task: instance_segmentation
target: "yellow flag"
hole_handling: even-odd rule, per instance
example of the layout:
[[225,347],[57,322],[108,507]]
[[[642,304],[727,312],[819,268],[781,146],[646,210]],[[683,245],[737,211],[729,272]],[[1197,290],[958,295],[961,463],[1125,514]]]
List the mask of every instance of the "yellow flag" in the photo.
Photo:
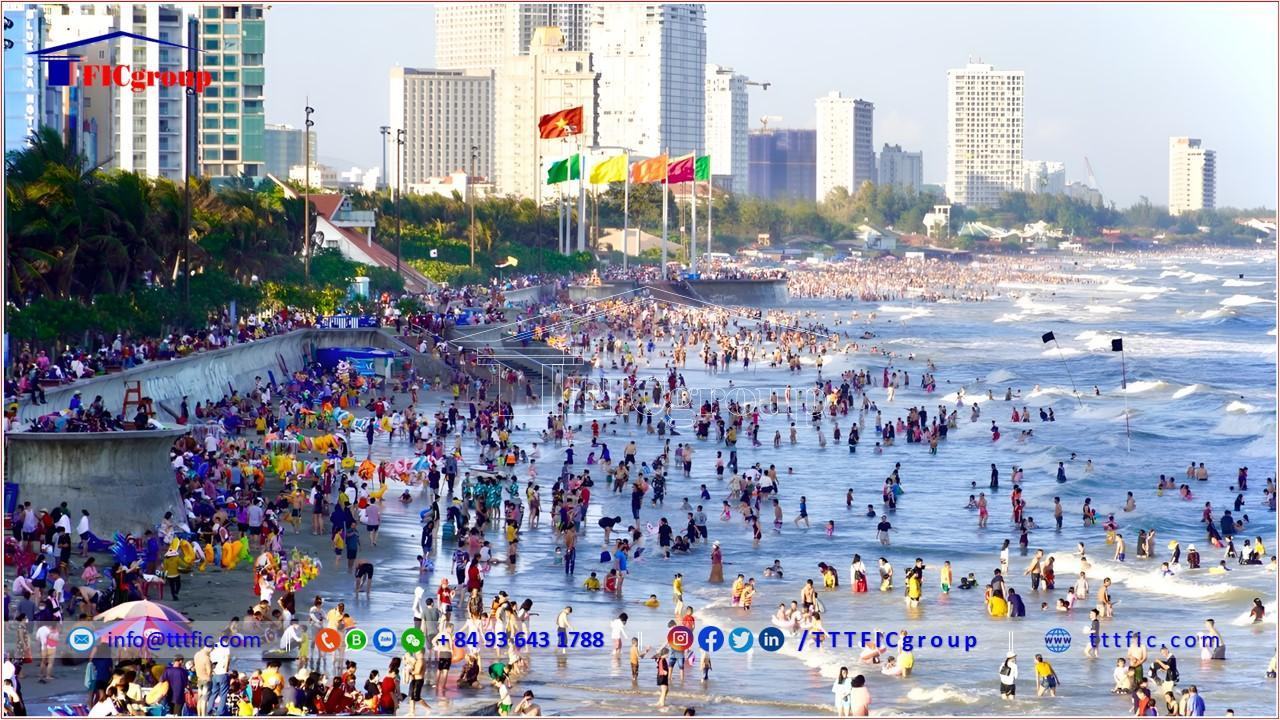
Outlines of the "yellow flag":
[[626,155],[618,155],[607,159],[597,164],[592,168],[589,179],[590,184],[603,184],[611,182],[622,182],[626,179],[627,161]]

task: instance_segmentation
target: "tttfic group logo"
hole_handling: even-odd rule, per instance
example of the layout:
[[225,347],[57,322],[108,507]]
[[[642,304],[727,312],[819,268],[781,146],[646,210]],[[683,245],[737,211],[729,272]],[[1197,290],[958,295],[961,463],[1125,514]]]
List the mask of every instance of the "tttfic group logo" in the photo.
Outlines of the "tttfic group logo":
[[72,52],[77,48],[123,38],[185,50],[189,47],[180,44],[123,31],[117,31],[57,46],[30,51],[27,55],[35,55],[46,64],[46,78],[48,86],[126,87],[139,94],[152,87],[164,87],[181,86],[198,95],[213,83],[211,71],[197,70],[151,70],[143,68],[136,69],[127,64],[87,64],[81,62],[82,57]]
[[1070,633],[1067,629],[1060,627],[1056,627],[1047,631],[1044,637],[1046,649],[1053,653],[1062,653],[1068,651],[1072,643],[1072,637]]

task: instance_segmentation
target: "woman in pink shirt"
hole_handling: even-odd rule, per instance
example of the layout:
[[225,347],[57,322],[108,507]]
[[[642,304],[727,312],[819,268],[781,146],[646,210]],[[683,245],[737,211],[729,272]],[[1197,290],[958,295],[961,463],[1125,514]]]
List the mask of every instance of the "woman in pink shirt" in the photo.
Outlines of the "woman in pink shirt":
[[871,702],[871,696],[866,686],[866,682],[864,676],[860,674],[852,679],[849,694],[849,698],[850,716],[868,716]]

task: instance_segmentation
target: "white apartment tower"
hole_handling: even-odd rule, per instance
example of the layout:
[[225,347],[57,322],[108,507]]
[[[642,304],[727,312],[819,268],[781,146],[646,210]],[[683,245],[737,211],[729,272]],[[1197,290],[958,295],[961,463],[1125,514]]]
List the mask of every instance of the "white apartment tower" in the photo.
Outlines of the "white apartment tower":
[[824,202],[832,190],[843,187],[852,195],[857,189],[854,176],[854,133],[855,99],[842,96],[838,91],[831,91],[825,96],[818,98],[816,102],[816,196],[819,203]]
[[1214,209],[1216,185],[1216,152],[1203,148],[1200,139],[1187,137],[1170,137],[1169,142],[1169,214],[1175,216],[1188,212]]
[[878,184],[885,185],[894,185],[914,191],[919,192],[923,184],[923,171],[922,152],[912,152],[904,151],[900,145],[889,145],[885,143],[878,158]]
[[951,202],[967,206],[982,207],[996,205],[1002,194],[1021,189],[1023,178],[1024,71],[996,70],[990,64],[970,63],[964,68],[948,70],[946,193]]
[[[395,188],[402,171],[405,186],[462,170],[480,177],[491,178],[493,170],[494,135],[494,78],[491,70],[440,70],[393,67],[390,71],[390,132],[387,138],[387,183]],[[405,129],[404,145],[399,148],[396,141],[397,130]],[[398,169],[397,152],[401,153]]]
[[584,51],[588,45],[588,30],[591,5],[587,3],[494,3],[473,2],[469,3],[440,3],[435,6],[436,67],[499,70],[510,56],[528,54],[535,30],[540,27],[557,27],[564,34],[566,51]]
[[668,151],[672,157],[704,150],[706,61],[705,6],[697,3],[650,4],[636,3],[597,3],[592,6],[588,41],[596,69],[600,75],[599,144],[630,147],[636,155],[655,156]]
[[748,137],[749,129],[747,77],[733,72],[732,68],[708,64],[706,75],[705,134],[706,152],[710,154],[712,175],[717,184],[736,194],[746,194],[748,190]]
[[[509,194],[542,202],[558,190],[545,184],[545,169],[550,162],[567,157],[597,143],[596,123],[599,76],[593,69],[591,53],[565,50],[564,36],[556,27],[535,30],[529,54],[509,57],[497,73],[495,80],[495,184],[497,194]],[[582,134],[556,139],[540,139],[537,120],[543,115],[578,106],[583,107],[584,128]]]

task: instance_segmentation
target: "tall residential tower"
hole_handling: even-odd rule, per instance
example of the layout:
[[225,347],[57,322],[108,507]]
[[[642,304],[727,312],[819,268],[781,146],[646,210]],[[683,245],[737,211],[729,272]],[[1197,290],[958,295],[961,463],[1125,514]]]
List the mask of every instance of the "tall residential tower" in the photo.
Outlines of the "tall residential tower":
[[586,51],[591,4],[587,3],[493,3],[472,2],[468,3],[439,3],[435,7],[436,68],[499,70],[510,56],[529,54],[531,42],[537,27],[555,27],[560,29],[565,39],[565,51]]
[[736,194],[746,194],[748,189],[748,134],[749,130],[747,77],[733,72],[732,68],[708,64],[706,78],[705,149],[711,158],[711,173],[716,184]]
[[1202,147],[1201,139],[1186,137],[1170,137],[1169,142],[1169,213],[1174,216],[1201,210],[1211,210],[1215,207],[1216,175],[1216,152]]
[[976,207],[984,207],[996,205],[1003,194],[1021,189],[1023,176],[1024,71],[996,70],[990,64],[970,63],[965,68],[948,70],[946,194],[953,203]]

